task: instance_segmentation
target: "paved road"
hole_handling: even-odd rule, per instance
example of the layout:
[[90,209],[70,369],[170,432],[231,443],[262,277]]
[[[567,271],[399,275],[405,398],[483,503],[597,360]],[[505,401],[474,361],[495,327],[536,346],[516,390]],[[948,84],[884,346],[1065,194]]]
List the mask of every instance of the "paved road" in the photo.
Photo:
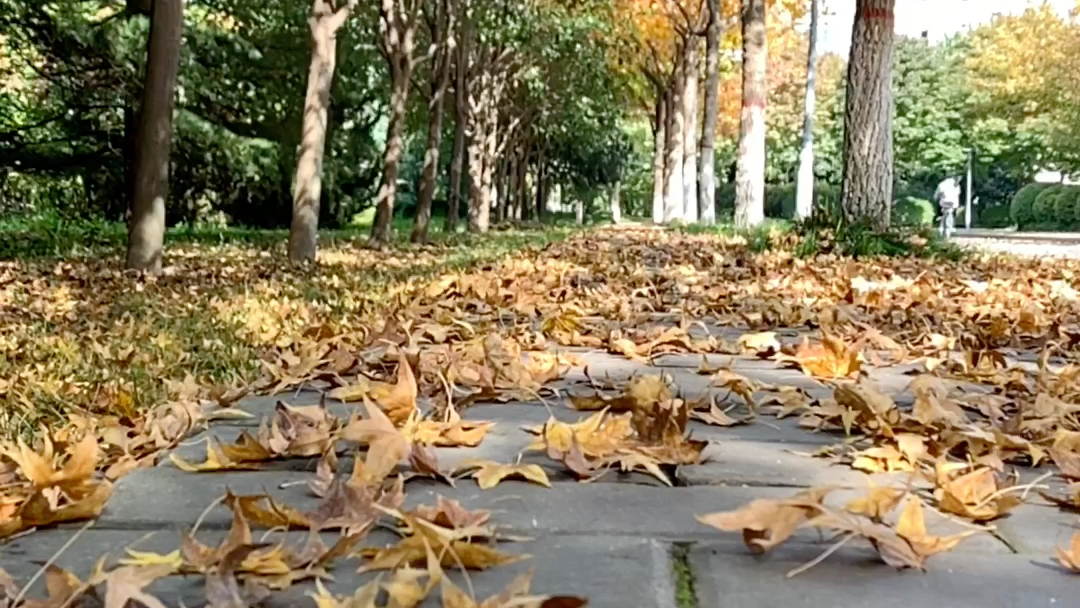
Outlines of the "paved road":
[[[860,495],[871,481],[864,474],[805,455],[842,438],[804,431],[793,420],[765,418],[745,426],[718,428],[692,422],[694,437],[710,440],[709,462],[680,470],[676,487],[666,487],[643,475],[612,475],[593,483],[575,483],[544,458],[528,454],[523,461],[541,463],[552,477],[551,489],[512,480],[482,492],[472,480],[460,479],[455,487],[422,480],[408,482],[406,507],[432,503],[438,494],[456,499],[468,508],[487,508],[506,532],[535,540],[500,545],[505,551],[531,554],[530,560],[469,575],[479,597],[492,593],[528,567],[535,568],[534,593],[584,595],[592,608],[821,608],[909,608],[916,605],[963,608],[1075,606],[1076,581],[1049,564],[1054,544],[1066,544],[1074,518],[1047,506],[1026,505],[998,525],[1001,539],[984,532],[966,540],[954,551],[930,559],[927,573],[895,570],[879,562],[868,547],[851,543],[808,572],[788,581],[784,573],[818,555],[825,546],[813,535],[800,536],[764,559],[751,556],[737,537],[700,525],[695,515],[736,508],[756,498],[789,496],[801,488],[831,484],[847,488],[841,495]],[[166,461],[156,468],[136,471],[120,480],[103,516],[59,556],[58,563],[84,577],[103,551],[120,558],[125,547],[166,553],[179,547],[179,536],[228,488],[235,493],[268,493],[298,509],[313,509],[318,503],[302,482],[312,478],[314,462],[293,460],[256,471],[186,473]],[[520,427],[545,422],[550,411],[541,403],[476,404],[464,413],[467,418],[497,422],[479,448],[439,448],[443,466],[478,457],[511,464],[531,439]],[[0,548],[0,566],[24,581],[73,534],[74,527],[35,532]],[[737,358],[734,370],[763,382],[803,387],[819,397],[832,391],[795,371],[753,358]],[[686,396],[713,390],[697,372],[699,356],[668,356],[656,361]],[[170,606],[203,605],[201,579],[175,576],[157,582],[149,589]],[[252,397],[240,403],[255,419],[220,421],[207,432],[228,441],[272,412],[277,398]],[[586,354],[592,377],[617,379],[659,370],[603,353]],[[357,559],[339,562],[327,587],[341,594],[350,593],[374,575],[356,573]],[[230,513],[220,505],[206,513],[198,536],[206,542],[218,542],[230,525]],[[272,595],[268,606],[314,606],[305,584]],[[885,391],[900,398],[910,378],[897,370],[874,370],[872,375]],[[575,420],[583,416],[556,400],[549,404],[558,419]],[[318,392],[302,392],[285,398],[297,405],[318,403]],[[930,516],[931,532],[957,532],[949,521]],[[191,444],[178,448],[181,456],[199,461],[203,446]],[[377,530],[365,544],[382,545],[395,541],[387,531]],[[329,403],[335,415],[346,415],[352,406]],[[575,369],[567,380],[585,380],[581,369]],[[430,597],[422,606],[435,608],[439,600]],[[712,359],[715,365],[731,360],[725,357]]]
[[1034,257],[1080,259],[1080,233],[1017,232],[1012,230],[995,230],[973,229],[969,230],[958,230],[952,239],[960,245],[984,251]]

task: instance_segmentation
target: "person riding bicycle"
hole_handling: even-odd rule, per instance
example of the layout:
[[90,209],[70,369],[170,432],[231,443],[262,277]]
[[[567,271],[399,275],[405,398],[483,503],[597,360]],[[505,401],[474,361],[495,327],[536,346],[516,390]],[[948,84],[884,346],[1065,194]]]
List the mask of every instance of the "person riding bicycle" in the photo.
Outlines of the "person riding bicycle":
[[955,213],[959,207],[961,190],[959,180],[953,177],[946,177],[937,187],[935,194],[935,199],[939,206],[940,212],[940,229],[943,237],[949,238],[955,230]]

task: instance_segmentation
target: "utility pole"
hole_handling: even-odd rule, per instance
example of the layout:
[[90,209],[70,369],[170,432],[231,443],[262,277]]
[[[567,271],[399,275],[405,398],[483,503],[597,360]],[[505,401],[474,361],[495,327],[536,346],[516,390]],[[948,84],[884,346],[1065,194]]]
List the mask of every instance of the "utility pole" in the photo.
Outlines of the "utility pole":
[[972,198],[973,176],[973,168],[974,150],[972,147],[968,152],[966,179],[965,214],[965,228],[970,230],[972,223]]

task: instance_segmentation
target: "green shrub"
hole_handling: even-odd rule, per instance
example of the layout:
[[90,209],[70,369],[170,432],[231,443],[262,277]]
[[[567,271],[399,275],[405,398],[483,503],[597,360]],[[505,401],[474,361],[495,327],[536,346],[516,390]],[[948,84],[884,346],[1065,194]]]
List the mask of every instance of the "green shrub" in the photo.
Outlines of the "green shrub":
[[976,225],[985,228],[1006,228],[1013,224],[1009,205],[1001,204],[984,208],[978,216]]
[[1033,224],[1044,227],[1052,226],[1055,222],[1055,204],[1059,194],[1063,193],[1065,188],[1059,185],[1055,185],[1045,189],[1037,195],[1032,206],[1031,216]]
[[1052,185],[1048,184],[1031,184],[1020,189],[1014,196],[1010,204],[1010,214],[1013,221],[1020,229],[1024,229],[1035,221],[1033,210],[1035,200],[1042,193]]
[[876,230],[862,224],[847,224],[836,229],[799,227],[800,240],[794,251],[797,257],[809,257],[822,254],[840,255],[858,258],[883,256],[896,257],[939,258],[957,261],[965,256],[964,250],[949,241],[942,239],[932,227],[912,228],[895,227],[885,231]]
[[895,202],[892,212],[892,218],[894,223],[900,226],[921,227],[933,225],[936,215],[935,204],[929,200],[913,197],[906,197]]
[[1067,229],[1076,223],[1077,203],[1078,194],[1080,194],[1080,188],[1073,186],[1065,186],[1056,196],[1054,202],[1054,215],[1053,222],[1056,228],[1061,229]]

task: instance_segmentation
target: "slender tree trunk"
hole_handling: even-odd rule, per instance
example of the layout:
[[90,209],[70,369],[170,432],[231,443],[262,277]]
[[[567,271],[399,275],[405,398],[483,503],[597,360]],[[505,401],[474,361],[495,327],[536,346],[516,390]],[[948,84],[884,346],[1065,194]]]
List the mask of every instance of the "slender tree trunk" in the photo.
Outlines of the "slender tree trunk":
[[675,71],[667,112],[667,116],[665,177],[666,190],[665,195],[663,221],[667,223],[682,219],[682,214],[685,207],[683,199],[683,159],[684,149],[683,145],[685,118],[682,108],[685,85],[684,60],[680,51],[680,58]]
[[293,209],[289,240],[289,259],[298,262],[314,262],[317,248],[317,234],[330,94],[336,62],[336,34],[347,18],[353,4],[335,10],[328,0],[314,0],[310,22],[313,46],[304,109],[301,143],[294,181]]
[[658,90],[654,114],[653,186],[652,209],[652,220],[654,224],[662,224],[664,220],[665,198],[666,156],[667,99],[669,92]]
[[449,0],[439,0],[435,14],[430,18],[432,44],[437,47],[433,60],[428,108],[428,127],[424,165],[419,191],[414,226],[409,240],[414,243],[426,242],[438,173],[445,93],[448,85],[451,66],[451,50],[447,38],[453,30],[453,11]]
[[521,222],[525,217],[525,211],[527,204],[527,187],[528,171],[531,154],[530,146],[527,146],[524,151],[519,163],[518,168],[516,203],[514,217],[514,221]]
[[742,0],[743,59],[743,95],[736,186],[735,225],[741,228],[756,226],[764,220],[766,142],[767,52],[766,25],[766,0]]
[[183,0],[156,0],[153,7],[148,44],[147,68],[140,112],[134,178],[134,186],[128,235],[127,268],[153,273],[161,271],[165,226],[165,203],[168,195],[169,177],[169,156],[173,129],[172,118],[183,26]]
[[445,231],[452,234],[456,231],[460,215],[461,185],[465,161],[466,137],[466,128],[468,121],[468,81],[470,36],[467,22],[463,16],[458,45],[455,72],[454,99],[454,109],[455,129],[450,170],[450,191],[448,197],[448,208],[445,223]]
[[612,220],[613,224],[620,224],[622,219],[621,200],[621,193],[622,181],[620,177],[614,184],[610,195],[610,204]]
[[814,188],[814,152],[813,148],[814,138],[813,132],[816,92],[817,58],[817,33],[820,10],[820,0],[811,0],[811,7],[806,84],[804,100],[804,117],[797,180],[795,220],[810,218],[813,212]]
[[697,128],[700,40],[692,32],[688,37],[685,54],[685,87],[683,93],[683,169],[683,220],[689,223],[697,223],[699,214],[698,200],[697,159],[698,143]]
[[698,179],[700,214],[700,222],[709,225],[714,224],[716,219],[715,148],[715,139],[719,108],[719,53],[721,29],[719,0],[708,0],[710,14],[706,36],[706,54],[704,111]]
[[542,147],[538,154],[536,174],[535,195],[535,220],[540,223],[543,219],[546,202],[545,182],[546,178],[546,157]]
[[574,192],[574,205],[576,225],[580,226],[584,225],[585,211],[585,206],[583,197],[578,192]]
[[889,227],[893,182],[892,117],[893,108],[891,88],[895,0],[857,0],[848,68],[845,120],[841,206],[848,222],[864,222],[878,229]]

